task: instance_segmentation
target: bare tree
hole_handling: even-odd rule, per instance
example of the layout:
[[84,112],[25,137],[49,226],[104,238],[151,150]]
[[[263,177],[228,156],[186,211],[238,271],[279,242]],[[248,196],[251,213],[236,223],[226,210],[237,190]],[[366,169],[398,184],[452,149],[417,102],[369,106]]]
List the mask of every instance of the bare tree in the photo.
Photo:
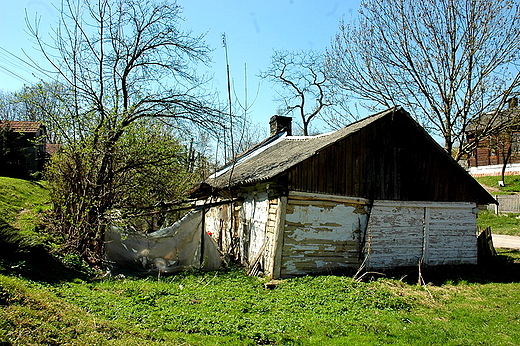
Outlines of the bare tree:
[[[518,2],[503,0],[381,0],[363,0],[357,21],[349,23],[341,22],[339,30],[327,55],[329,72],[336,84],[351,96],[360,100],[368,107],[378,108],[399,105],[406,107],[426,128],[443,138],[445,149],[452,154],[455,147],[460,148],[453,156],[458,160],[470,151],[472,143],[465,143],[464,134],[469,123],[480,115],[493,109],[499,114],[510,94],[519,88],[518,62],[520,31],[520,15]],[[485,123],[479,124],[479,136],[486,136],[494,131],[496,122],[492,117]]]
[[56,208],[61,229],[68,236],[81,235],[78,244],[82,257],[97,265],[101,257],[105,214],[119,202],[115,187],[126,173],[118,164],[119,150],[125,151],[120,141],[140,122],[156,119],[178,128],[183,128],[186,122],[211,129],[221,128],[225,123],[203,92],[204,79],[196,75],[194,68],[197,63],[207,63],[209,50],[203,40],[203,36],[195,36],[180,29],[181,9],[175,2],[144,0],[98,0],[94,1],[62,0],[60,21],[52,34],[53,41],[47,42],[36,19],[34,23],[28,22],[29,30],[41,51],[54,68],[59,82],[63,86],[72,105],[68,121],[73,135],[69,137],[66,167],[57,169],[71,176],[57,180],[68,186],[69,196],[57,196],[56,202],[64,202]]
[[18,117],[20,120],[39,121],[45,125],[47,130],[46,137],[46,143],[65,143],[72,140],[74,133],[74,119],[69,115],[74,113],[74,104],[71,95],[71,91],[61,84],[56,82],[46,82],[42,81],[33,85],[23,87],[19,92],[13,93],[12,100],[18,111]]
[[325,72],[325,64],[324,55],[314,51],[301,51],[297,52],[279,51],[275,51],[271,59],[271,65],[267,71],[261,73],[261,77],[269,80],[281,86],[277,100],[281,102],[287,114],[296,111],[299,117],[304,135],[309,135],[309,125],[325,108],[331,105],[328,92],[329,83],[328,78]]
[[16,93],[12,92],[6,92],[0,91],[0,120],[31,120],[26,118],[27,111],[23,104],[20,103],[16,96]]

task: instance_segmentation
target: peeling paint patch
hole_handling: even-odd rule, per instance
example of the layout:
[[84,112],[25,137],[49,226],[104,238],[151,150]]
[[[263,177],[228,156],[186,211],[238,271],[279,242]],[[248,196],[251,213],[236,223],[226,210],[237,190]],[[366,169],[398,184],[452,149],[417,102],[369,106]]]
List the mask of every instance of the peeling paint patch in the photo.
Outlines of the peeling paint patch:
[[413,266],[418,265],[419,261],[427,265],[464,264],[476,264],[477,257],[476,228],[476,219],[472,211],[474,204],[470,203],[428,202],[419,202],[415,203],[399,201],[374,201],[367,231],[368,238],[367,249],[368,263],[371,268],[390,268],[404,265]]
[[367,207],[359,204],[353,205],[329,201],[293,200],[289,199],[285,217],[285,225],[282,268],[282,275],[298,275],[305,273],[331,271],[341,268],[358,265],[359,260],[359,251],[360,235],[365,230],[368,220]]

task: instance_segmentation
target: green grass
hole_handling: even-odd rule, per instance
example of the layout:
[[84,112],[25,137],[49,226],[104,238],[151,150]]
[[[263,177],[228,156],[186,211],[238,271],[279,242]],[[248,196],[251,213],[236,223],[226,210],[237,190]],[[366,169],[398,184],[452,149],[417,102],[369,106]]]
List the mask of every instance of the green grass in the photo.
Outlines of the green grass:
[[501,187],[498,185],[498,181],[502,180],[500,176],[491,176],[477,177],[475,178],[479,183],[493,188],[496,188],[500,191],[495,191],[490,194],[510,194],[520,192],[520,175],[509,175],[505,177],[505,186]]
[[[497,215],[490,211],[480,211],[478,217],[477,222],[478,226],[482,228],[491,227],[493,234],[502,234],[507,235],[520,236],[520,219],[517,218],[520,214],[501,214]],[[498,189],[498,191],[491,192],[492,195],[508,194],[512,194],[520,192],[520,176],[517,175],[505,176],[505,187],[499,187],[498,182],[502,178],[499,176],[487,176],[474,178],[481,184]]]
[[51,207],[49,193],[44,182],[33,182],[19,179],[0,177],[0,273],[7,274],[16,274],[35,279],[52,281],[61,280],[66,276],[74,276],[78,275],[75,268],[68,268],[51,254],[52,250],[59,248],[59,235],[53,235],[46,228],[46,217]]
[[[482,269],[473,269],[473,273],[444,278],[435,285],[421,287],[403,280],[386,278],[364,283],[358,282],[349,277],[333,276],[305,277],[283,280],[274,290],[267,290],[260,279],[246,276],[241,270],[213,273],[189,273],[165,278],[131,279],[107,279],[89,282],[78,280],[55,284],[43,284],[19,278],[0,275],[0,341],[14,344],[127,345],[344,345],[517,345],[520,341],[520,275],[500,276],[503,280],[488,281],[484,284],[473,280]],[[519,269],[520,262],[518,252],[499,256],[507,271]]]
[[485,210],[487,211],[480,211],[478,215],[477,222],[478,226],[481,228],[491,227],[492,233],[497,234],[520,236],[520,214],[498,214],[498,215],[491,211]]
[[31,239],[34,243],[41,243],[45,241],[46,236],[41,231],[41,217],[45,211],[50,209],[51,205],[48,191],[45,182],[35,182],[18,179],[4,177],[0,177],[0,218],[12,226],[17,228],[22,236],[27,239]]

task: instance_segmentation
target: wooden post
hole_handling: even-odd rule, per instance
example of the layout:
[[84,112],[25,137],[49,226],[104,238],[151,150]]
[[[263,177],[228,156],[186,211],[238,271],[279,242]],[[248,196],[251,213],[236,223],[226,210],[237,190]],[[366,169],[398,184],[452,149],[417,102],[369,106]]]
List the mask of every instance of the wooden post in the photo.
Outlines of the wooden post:
[[200,268],[202,268],[204,264],[204,248],[205,244],[204,240],[205,232],[205,218],[206,208],[202,208],[201,213],[201,229],[200,248]]
[[287,197],[280,197],[279,200],[276,216],[274,235],[273,244],[273,252],[272,254],[273,258],[272,262],[272,266],[269,271],[269,277],[272,279],[278,279],[281,275],[282,253],[284,238],[285,219],[287,203]]
[[428,260],[429,258],[428,254],[429,250],[429,244],[430,222],[430,208],[428,207],[424,207],[423,228],[423,252],[421,262],[425,264],[428,264]]

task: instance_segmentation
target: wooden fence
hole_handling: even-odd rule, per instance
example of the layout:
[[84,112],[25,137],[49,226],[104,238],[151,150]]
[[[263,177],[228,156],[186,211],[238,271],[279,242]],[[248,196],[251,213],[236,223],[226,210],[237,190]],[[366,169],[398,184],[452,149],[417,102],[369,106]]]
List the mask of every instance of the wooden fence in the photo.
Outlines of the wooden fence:
[[492,210],[497,214],[502,213],[520,213],[520,195],[494,195],[493,197],[499,202],[498,206],[493,204],[489,205],[487,209]]

